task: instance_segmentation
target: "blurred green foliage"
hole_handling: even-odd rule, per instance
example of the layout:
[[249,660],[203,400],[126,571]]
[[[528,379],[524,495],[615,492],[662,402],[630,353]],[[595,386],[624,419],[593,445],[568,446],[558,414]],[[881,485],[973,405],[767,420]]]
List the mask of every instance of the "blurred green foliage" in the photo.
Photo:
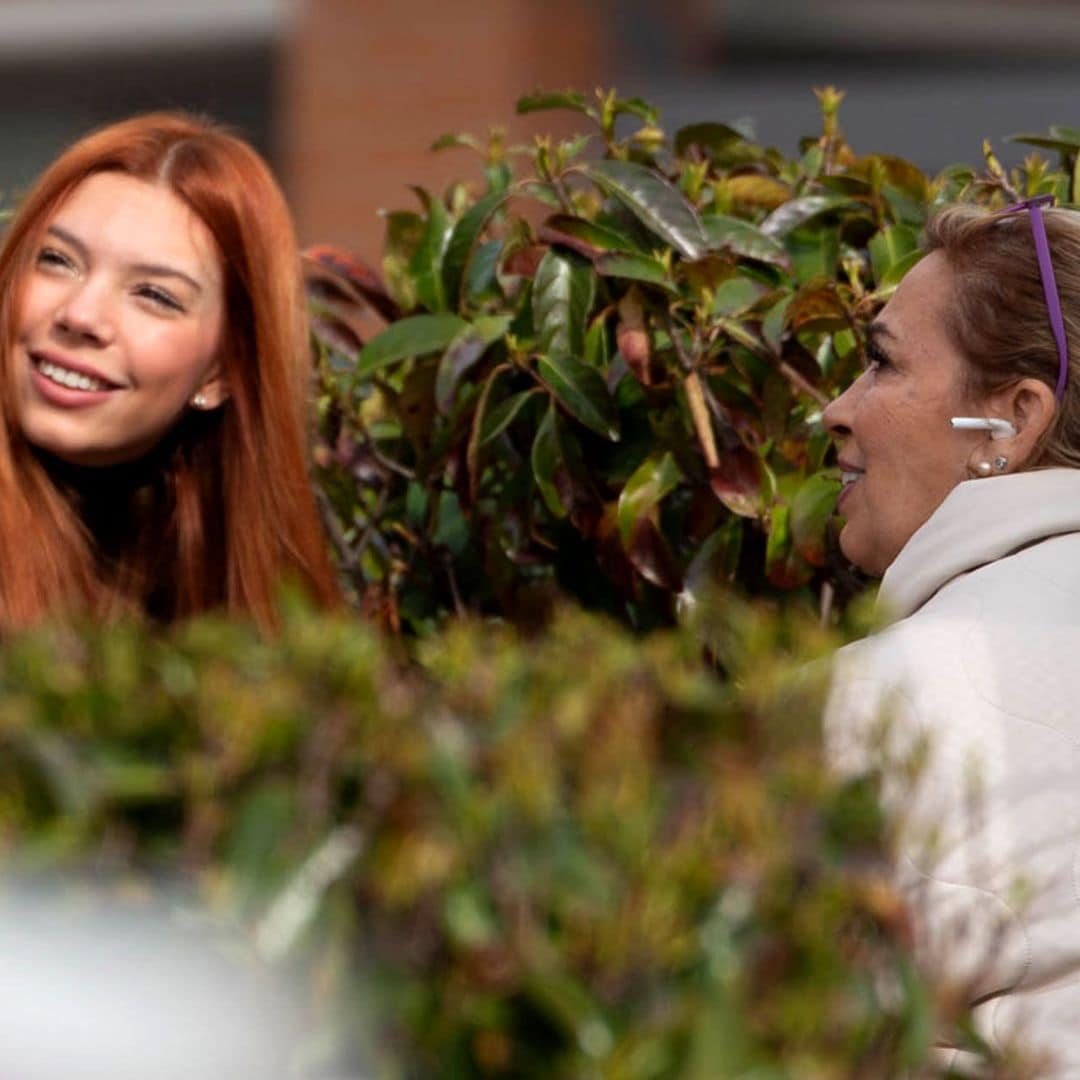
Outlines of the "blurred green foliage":
[[701,663],[699,635],[660,631],[644,640],[595,615],[564,608],[538,637],[505,625],[462,620],[425,639],[409,663],[391,639],[352,619],[316,616],[294,606],[275,641],[223,620],[200,619],[155,639],[133,626],[44,633],[13,640],[0,653],[0,845],[7,874],[81,870],[131,889],[183,877],[193,901],[245,926],[264,959],[303,972],[319,1027],[306,1050],[307,1075],[348,1075],[351,1048],[378,1046],[380,1076],[693,1078],[945,1075],[931,1062],[933,1038],[962,1024],[947,988],[930,987],[913,969],[906,912],[888,877],[887,833],[870,779],[834,780],[821,767],[817,723],[827,666],[806,662],[826,655],[835,642],[806,617],[728,603],[706,628],[727,673],[722,680]]
[[308,262],[315,330],[322,360],[320,472],[326,515],[349,587],[386,626],[424,633],[449,613],[494,613],[525,621],[559,592],[641,629],[672,623],[677,602],[725,580],[756,596],[811,590],[832,579],[851,591],[829,527],[839,483],[819,412],[861,370],[864,327],[918,256],[918,231],[933,210],[961,198],[992,204],[1051,190],[1064,202],[1074,197],[1075,132],[1021,137],[1061,152],[1063,168],[1053,169],[1038,155],[1008,175],[988,147],[980,170],[957,165],[933,179],[909,162],[884,153],[857,155],[838,128],[839,91],[819,90],[823,129],[790,158],[724,123],[695,123],[668,136],[648,103],[599,92],[593,102],[576,93],[534,94],[518,102],[519,113],[560,107],[580,113],[585,135],[561,142],[540,136],[531,147],[507,146],[499,129],[484,143],[465,135],[445,136],[435,147],[471,149],[483,167],[480,185],[455,184],[441,196],[416,186],[418,209],[389,212],[381,273],[330,247],[311,249]]

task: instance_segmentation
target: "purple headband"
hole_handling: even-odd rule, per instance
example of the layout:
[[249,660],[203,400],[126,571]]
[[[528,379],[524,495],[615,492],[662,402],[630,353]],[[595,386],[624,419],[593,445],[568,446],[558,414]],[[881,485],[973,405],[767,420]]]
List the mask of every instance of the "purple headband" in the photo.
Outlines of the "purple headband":
[[1054,195],[1046,194],[1027,199],[1007,207],[998,212],[1001,216],[1028,210],[1037,260],[1051,328],[1056,342],[1059,360],[1059,371],[1055,394],[1056,399],[1060,402],[1064,396],[1069,365],[1067,342],[1059,296],[1041,207],[1053,205]]

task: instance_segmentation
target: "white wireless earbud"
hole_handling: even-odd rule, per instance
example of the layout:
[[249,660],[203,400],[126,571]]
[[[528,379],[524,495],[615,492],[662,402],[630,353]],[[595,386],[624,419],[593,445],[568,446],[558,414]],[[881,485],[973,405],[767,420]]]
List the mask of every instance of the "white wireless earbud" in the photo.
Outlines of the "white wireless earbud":
[[956,430],[980,430],[989,431],[991,439],[1012,438],[1016,437],[1017,431],[1012,423],[1004,419],[985,417],[953,417],[950,421],[952,428]]

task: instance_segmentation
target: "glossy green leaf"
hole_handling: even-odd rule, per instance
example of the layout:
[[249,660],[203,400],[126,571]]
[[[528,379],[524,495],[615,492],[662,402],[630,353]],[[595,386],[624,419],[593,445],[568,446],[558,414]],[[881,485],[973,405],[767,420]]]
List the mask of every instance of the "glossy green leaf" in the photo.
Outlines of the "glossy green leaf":
[[441,134],[432,144],[430,148],[433,152],[449,148],[467,148],[475,151],[482,152],[483,148],[475,137],[468,133],[450,133]]
[[760,228],[763,233],[776,239],[782,239],[796,228],[817,217],[827,213],[842,211],[867,211],[866,204],[840,195],[811,195],[797,198],[785,203],[772,212],[762,223]]
[[448,309],[442,274],[443,259],[453,231],[453,226],[445,207],[440,199],[434,198],[422,189],[414,188],[425,205],[427,216],[422,236],[410,259],[409,268],[414,280],[417,298],[420,303],[432,313],[444,312]]
[[635,163],[615,160],[605,160],[581,167],[582,172],[629,209],[651,232],[660,237],[687,259],[700,258],[708,248],[707,240],[697,213],[678,188],[656,171]]
[[592,115],[592,111],[586,103],[584,96],[577,92],[546,92],[538,91],[518,98],[516,105],[517,114],[525,114],[537,111],[560,109],[568,109],[588,115]]
[[728,150],[734,145],[747,142],[745,135],[733,127],[723,123],[713,122],[702,122],[685,126],[678,130],[674,137],[674,146],[676,154],[681,157],[685,157],[692,147],[696,147],[710,156],[717,156]]
[[709,250],[727,252],[764,262],[786,269],[790,269],[790,260],[782,244],[749,222],[728,215],[710,214],[701,219],[707,237]]
[[792,300],[793,296],[789,294],[784,296],[769,309],[762,321],[761,333],[764,340],[775,352],[779,353],[786,323],[785,318],[788,307]]
[[813,474],[804,481],[792,500],[790,510],[790,528],[792,543],[800,555],[811,565],[820,567],[825,565],[825,540],[828,524],[833,514],[841,483],[833,470]]
[[435,519],[431,539],[435,545],[445,548],[454,555],[461,555],[469,542],[469,528],[461,509],[460,502],[456,494],[451,491],[444,491],[439,493]]
[[508,315],[480,317],[458,334],[446,349],[440,361],[436,377],[435,390],[436,405],[442,413],[450,412],[458,382],[481,357],[491,344],[502,337],[509,327],[512,317]]
[[641,252],[640,246],[637,241],[629,232],[593,222],[583,218],[564,214],[556,214],[548,218],[541,227],[540,238],[554,243],[576,241],[585,246],[582,254],[605,252]]
[[779,504],[772,508],[770,526],[766,544],[766,575],[770,583],[780,588],[790,589],[806,583],[812,575],[812,569],[793,546],[792,542],[789,507]]
[[868,242],[868,248],[875,280],[879,282],[903,259],[918,248],[918,236],[914,229],[901,225],[887,226],[873,235]]
[[606,371],[608,365],[610,348],[605,316],[601,315],[593,320],[586,333],[584,351],[584,360],[587,365],[601,372]]
[[894,289],[912,267],[918,263],[923,256],[923,251],[915,250],[902,257],[888,269],[879,281],[879,288]]
[[592,306],[596,287],[596,273],[588,261],[572,253],[550,250],[544,256],[535,274],[532,293],[533,319],[538,334],[540,350],[548,353],[580,355],[583,351],[586,322]]
[[1059,153],[1075,153],[1080,147],[1080,141],[1069,136],[1052,134],[1046,135],[1033,134],[1009,135],[1005,136],[1010,143],[1023,143],[1027,146],[1035,146],[1042,150],[1055,150]]
[[475,247],[484,229],[492,216],[507,199],[508,195],[502,192],[492,192],[482,198],[469,208],[454,227],[444,253],[442,267],[443,288],[447,306],[453,311],[460,307],[467,269]]
[[670,292],[677,292],[669,271],[662,262],[649,256],[617,253],[609,253],[597,257],[593,264],[596,270],[601,276],[630,280],[659,286]]
[[785,246],[794,269],[796,279],[801,285],[810,282],[817,278],[833,278],[837,272],[840,244],[839,229],[833,227],[796,229],[785,238]]
[[545,392],[539,387],[534,387],[510,396],[491,408],[484,417],[480,437],[480,445],[484,445],[495,439],[507,429],[521,413],[530,400]]
[[422,241],[425,225],[421,216],[410,211],[395,211],[385,215],[385,235],[382,262],[382,271],[389,293],[402,310],[411,310],[421,301],[412,262],[416,251]]
[[531,451],[531,460],[532,472],[541,495],[551,513],[558,518],[566,517],[568,510],[562,501],[557,481],[557,472],[561,462],[561,450],[559,442],[559,419],[557,410],[553,401],[544,416],[534,439]]
[[743,538],[743,522],[738,516],[732,516],[702,543],[686,570],[680,602],[686,606],[683,614],[692,616],[694,607],[702,607],[707,604],[719,587],[733,581],[738,568]]
[[551,357],[541,356],[538,362],[538,373],[560,403],[577,419],[587,427],[613,441],[619,438],[619,416],[602,376],[597,370],[570,355],[556,355]]
[[925,199],[915,197],[903,189],[887,183],[882,189],[881,194],[887,205],[891,219],[895,224],[911,226],[917,230],[922,228],[928,215],[928,209]]
[[768,286],[751,278],[737,275],[720,284],[715,293],[709,311],[710,316],[733,316],[741,314],[751,307],[769,291]]
[[619,499],[617,511],[619,530],[624,546],[629,547],[635,524],[639,519],[651,515],[660,502],[682,482],[683,475],[670,452],[656,452],[648,457],[631,476],[625,485]]
[[929,193],[929,181],[924,172],[911,162],[898,156],[885,154],[873,154],[859,159],[848,168],[851,175],[860,175],[868,179],[874,191],[882,191],[887,186],[900,190],[918,202],[925,203]]
[[358,357],[355,376],[362,379],[382,368],[406,359],[444,350],[469,324],[463,319],[454,315],[421,314],[407,317],[393,323],[369,341]]
[[659,113],[656,107],[640,97],[616,99],[613,106],[614,115],[633,115],[644,121],[648,125],[656,125],[659,121]]
[[468,265],[465,289],[465,294],[470,301],[478,306],[485,300],[496,302],[500,297],[497,286],[497,268],[501,258],[503,247],[503,240],[492,240],[478,244]]

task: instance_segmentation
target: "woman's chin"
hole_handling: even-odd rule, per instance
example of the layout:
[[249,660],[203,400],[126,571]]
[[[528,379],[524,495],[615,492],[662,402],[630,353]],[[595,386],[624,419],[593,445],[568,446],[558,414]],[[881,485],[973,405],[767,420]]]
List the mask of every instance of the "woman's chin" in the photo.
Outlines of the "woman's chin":
[[839,546],[842,554],[851,564],[864,573],[873,577],[881,577],[887,567],[880,565],[880,560],[874,557],[873,547],[865,543],[865,539],[860,537],[857,528],[853,533],[852,524],[849,520],[843,527],[839,535]]

